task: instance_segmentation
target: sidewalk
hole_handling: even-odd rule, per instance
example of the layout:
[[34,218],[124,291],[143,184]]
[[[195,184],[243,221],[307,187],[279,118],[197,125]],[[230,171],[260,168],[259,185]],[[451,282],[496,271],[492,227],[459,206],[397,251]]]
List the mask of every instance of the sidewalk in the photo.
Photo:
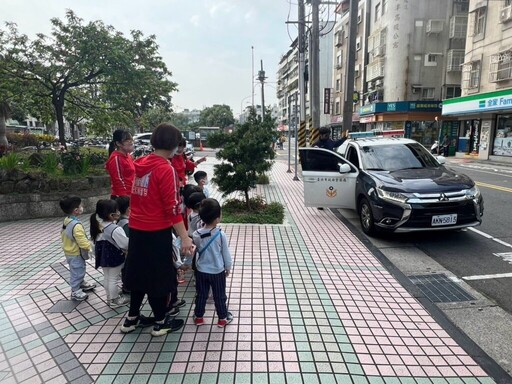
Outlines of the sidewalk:
[[[59,231],[61,219],[31,220],[0,224],[0,383],[260,383],[427,384],[495,383],[489,376],[399,283],[345,225],[328,210],[321,211],[303,206],[302,182],[293,181],[284,164],[276,162],[271,175],[271,185],[257,188],[267,199],[281,201],[286,206],[286,222],[282,225],[243,225],[221,224],[228,236],[234,260],[233,274],[228,279],[229,307],[236,319],[224,329],[216,328],[213,304],[207,306],[206,326],[195,328],[191,314],[194,289],[189,273],[185,285],[179,288],[187,302],[179,317],[187,320],[182,331],[159,338],[152,338],[148,329],[125,335],[118,331],[128,307],[112,310],[105,303],[101,271],[96,271],[89,262],[86,277],[99,285],[86,302],[69,302],[69,288],[65,281],[68,271],[60,248]],[[209,157],[209,168],[216,162]],[[212,170],[204,167],[211,179]]]

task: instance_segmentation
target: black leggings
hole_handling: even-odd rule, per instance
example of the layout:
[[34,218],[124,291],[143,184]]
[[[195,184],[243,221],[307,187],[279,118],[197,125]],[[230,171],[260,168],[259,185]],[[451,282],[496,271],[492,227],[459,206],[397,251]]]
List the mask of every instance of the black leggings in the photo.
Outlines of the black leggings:
[[[160,321],[164,320],[167,309],[168,295],[162,296],[156,296],[148,295],[148,301],[153,311],[154,316],[156,321]],[[128,315],[131,317],[139,316],[141,307],[145,294],[144,292],[138,292],[132,291],[130,301],[130,307]]]

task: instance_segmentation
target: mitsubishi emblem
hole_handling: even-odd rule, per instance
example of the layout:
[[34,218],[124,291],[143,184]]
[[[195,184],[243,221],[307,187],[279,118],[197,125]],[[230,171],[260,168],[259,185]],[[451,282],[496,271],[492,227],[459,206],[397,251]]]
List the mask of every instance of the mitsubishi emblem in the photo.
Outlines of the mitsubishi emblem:
[[439,199],[439,201],[449,201],[449,198],[443,193],[441,193]]

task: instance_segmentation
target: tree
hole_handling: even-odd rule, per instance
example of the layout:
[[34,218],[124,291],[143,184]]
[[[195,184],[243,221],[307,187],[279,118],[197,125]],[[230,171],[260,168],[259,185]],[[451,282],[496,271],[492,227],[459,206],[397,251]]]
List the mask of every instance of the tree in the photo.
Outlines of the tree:
[[251,108],[248,119],[244,124],[237,126],[232,133],[219,132],[208,136],[209,143],[213,148],[222,147],[215,157],[224,161],[220,164],[215,166],[213,181],[219,186],[219,190],[226,196],[233,192],[238,191],[243,192],[248,210],[251,209],[249,194],[250,188],[255,188],[259,175],[271,169],[273,163],[271,160],[275,157],[275,153],[271,146],[274,135],[275,121],[271,116],[270,110],[263,120],[256,114],[255,109]]
[[211,107],[208,107],[202,110],[200,114],[200,126],[210,126],[224,128],[234,124],[235,120],[231,108],[227,105],[220,105],[216,104]]
[[32,83],[34,97],[51,100],[58,126],[60,142],[65,146],[64,128],[65,106],[73,105],[93,117],[105,117],[105,111],[116,113],[120,111],[132,113],[134,126],[145,111],[156,105],[161,105],[170,109],[170,93],[176,89],[176,84],[168,80],[171,75],[158,53],[158,46],[154,35],[144,38],[141,31],[132,31],[129,38],[100,21],[93,21],[86,24],[69,9],[64,22],[56,18],[51,19],[52,31],[50,37],[39,33],[34,41],[29,41],[28,37],[19,33],[16,26],[10,22],[4,30],[0,29],[0,57],[4,57],[10,64],[0,68],[1,77],[7,77],[21,84]]

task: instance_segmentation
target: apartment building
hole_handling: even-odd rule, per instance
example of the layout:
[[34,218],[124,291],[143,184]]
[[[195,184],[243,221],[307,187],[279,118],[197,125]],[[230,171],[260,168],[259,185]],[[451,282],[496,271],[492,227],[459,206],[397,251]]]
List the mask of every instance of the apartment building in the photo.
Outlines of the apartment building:
[[461,66],[462,72],[462,97],[443,101],[443,117],[457,117],[460,123],[457,141],[457,150],[462,153],[471,154],[482,159],[496,159],[512,161],[512,0],[469,0],[469,16],[464,61]]
[[[294,118],[299,116],[300,110],[295,111],[293,98],[297,96],[300,101],[299,86],[299,64],[298,39],[294,39],[287,53],[282,56],[278,66],[277,79],[278,117],[278,121],[285,131],[287,129],[290,122],[288,117]],[[333,58],[333,51],[334,21],[321,22],[319,49],[319,70],[320,104],[323,105],[325,96],[324,90],[331,90],[332,84],[333,68],[332,64]],[[320,126],[330,125],[331,117],[330,113],[322,113],[320,116]],[[310,114],[309,99],[309,91],[310,83],[307,81],[306,92],[306,115],[309,119]],[[308,51],[305,55],[307,64],[308,58]]]
[[467,0],[432,0],[426,1],[404,0],[368,0],[360,3],[358,22],[366,23],[366,28],[360,28],[356,43],[356,50],[363,50],[365,56],[363,60],[365,72],[360,85],[362,105],[359,110],[359,122],[362,130],[405,129],[405,137],[410,137],[428,146],[445,133],[455,137],[459,129],[458,119],[451,117],[442,117],[441,109],[442,105],[441,100],[460,96],[461,71],[460,66],[463,62],[469,4]]

